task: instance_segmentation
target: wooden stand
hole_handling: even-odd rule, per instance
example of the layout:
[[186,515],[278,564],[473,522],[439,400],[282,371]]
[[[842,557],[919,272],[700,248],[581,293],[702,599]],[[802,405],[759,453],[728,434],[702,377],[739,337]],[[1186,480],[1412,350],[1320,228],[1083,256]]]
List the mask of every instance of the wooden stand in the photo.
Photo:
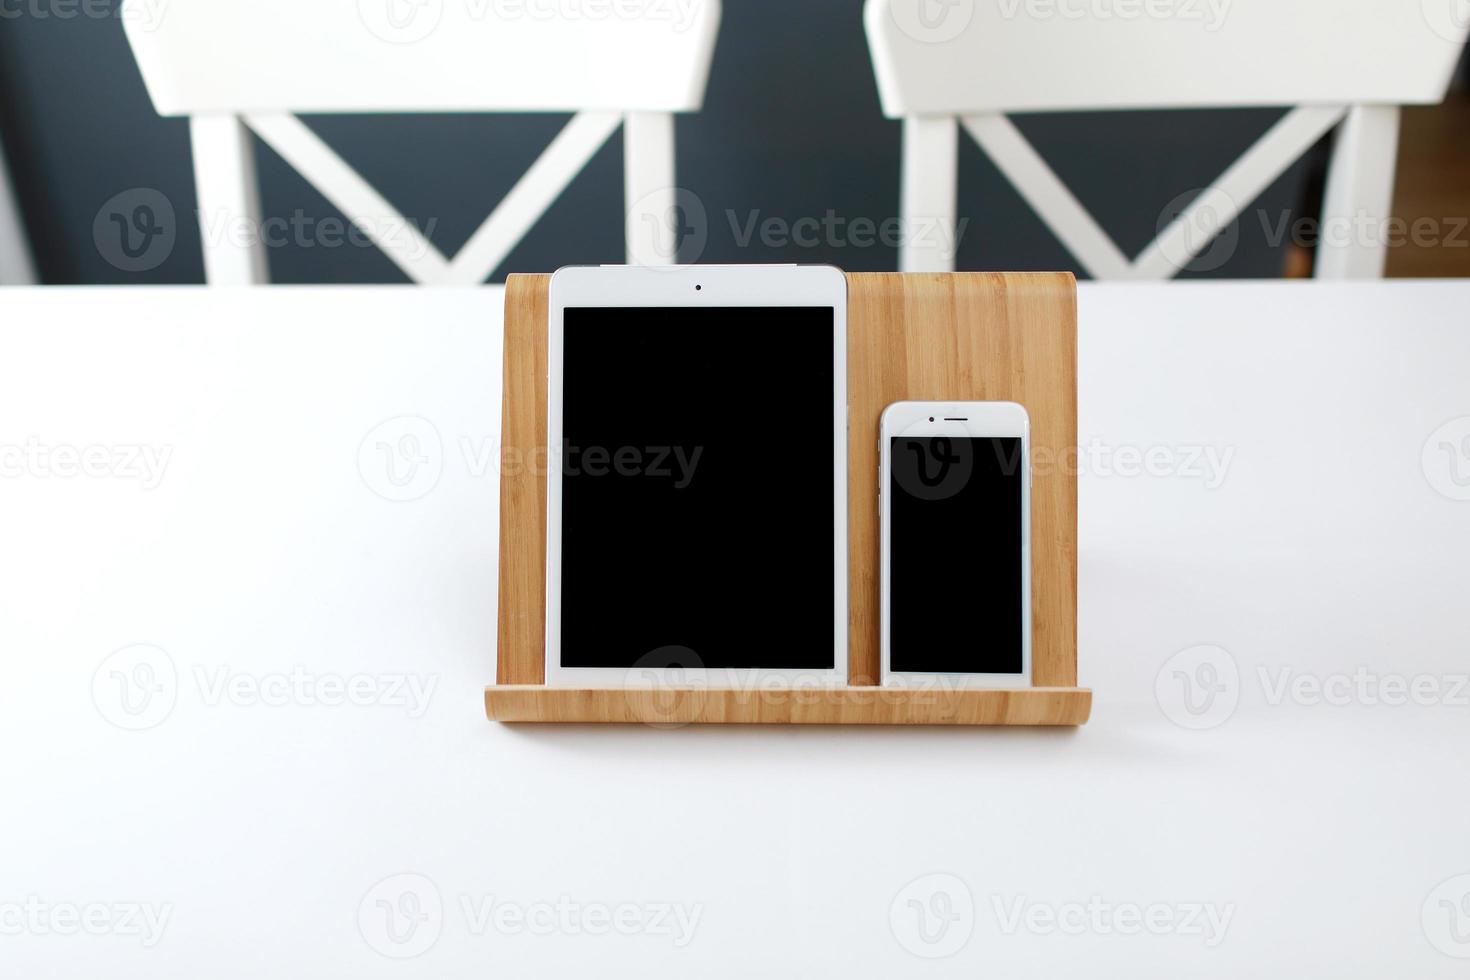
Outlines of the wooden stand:
[[[849,274],[849,687],[837,689],[727,690],[568,689],[544,687],[546,477],[531,466],[505,468],[501,481],[498,683],[486,689],[486,712],[493,721],[520,722],[689,724],[1080,725],[1091,715],[1091,691],[1076,687],[1076,283],[1070,274],[872,274]],[[1030,411],[1034,476],[1032,504],[1033,686],[1025,689],[909,690],[879,687],[878,421],[886,404],[911,400],[1014,400]],[[546,443],[548,275],[515,275],[506,284],[502,451],[527,459]]]

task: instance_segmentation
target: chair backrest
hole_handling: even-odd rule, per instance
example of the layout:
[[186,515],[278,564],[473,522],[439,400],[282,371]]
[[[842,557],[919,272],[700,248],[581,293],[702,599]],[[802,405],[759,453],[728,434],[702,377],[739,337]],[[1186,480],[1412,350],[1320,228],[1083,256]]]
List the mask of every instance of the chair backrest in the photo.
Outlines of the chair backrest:
[[36,275],[17,201],[12,188],[5,159],[3,144],[0,144],[0,285],[28,285],[36,282]]
[[[1441,101],[1470,28],[1464,0],[876,0],[866,0],[865,22],[884,114],[905,120],[905,204],[942,217],[953,208],[952,161],[932,159],[953,153],[957,120],[971,133],[1089,271],[1100,277],[1155,277],[1173,274],[1306,149],[1341,122],[1324,219],[1362,211],[1386,219],[1391,192],[1398,106]],[[1027,112],[1253,106],[1295,107],[1134,261],[1124,257],[1007,119],[1005,113]],[[1348,242],[1318,267],[1329,274],[1362,275],[1382,270],[1382,245]],[[943,265],[945,256],[910,252],[905,261],[920,267]]]
[[[263,281],[263,249],[221,230],[231,223],[259,221],[247,126],[314,184],[415,280],[434,283],[476,283],[488,275],[618,126],[625,123],[629,261],[672,261],[662,229],[674,202],[672,115],[701,106],[720,15],[719,0],[589,0],[571,5],[550,0],[264,0],[124,0],[126,31],[156,109],[163,115],[190,116],[209,281]],[[295,113],[426,112],[574,112],[573,119],[452,261],[444,257],[296,117]]]

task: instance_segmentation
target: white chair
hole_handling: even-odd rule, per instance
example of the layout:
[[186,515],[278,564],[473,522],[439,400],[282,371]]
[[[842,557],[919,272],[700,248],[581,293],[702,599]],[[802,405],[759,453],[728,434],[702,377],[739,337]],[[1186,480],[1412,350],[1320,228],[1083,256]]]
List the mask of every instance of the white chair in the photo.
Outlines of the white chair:
[[3,145],[0,145],[0,285],[27,285],[36,283],[36,274],[27,239],[5,161]]
[[[964,127],[1091,276],[1100,279],[1154,279],[1174,276],[1322,135],[1337,127],[1323,213],[1317,275],[1327,278],[1380,277],[1387,257],[1380,225],[1390,216],[1400,105],[1441,102],[1470,26],[1454,0],[953,0],[866,0],[865,23],[884,113],[903,120],[901,208],[909,227],[899,261],[905,271],[944,271],[953,268],[952,235],[914,235],[926,220],[954,228],[958,127]],[[1009,120],[1006,113],[1253,106],[1293,107],[1132,260],[1122,252]]]
[[[573,7],[544,0],[359,0],[174,0],[156,17],[157,0],[124,0],[122,18],[153,103],[160,115],[189,116],[207,280],[212,284],[265,283],[267,276],[260,218],[249,132],[253,131],[314,185],[417,283],[474,284],[486,279],[617,128],[624,126],[627,261],[663,265],[674,260],[666,227],[676,199],[673,113],[700,108],[720,15],[718,0],[629,0]],[[576,112],[571,120],[452,259],[439,252],[368,183],[297,118],[295,113],[424,112]]]

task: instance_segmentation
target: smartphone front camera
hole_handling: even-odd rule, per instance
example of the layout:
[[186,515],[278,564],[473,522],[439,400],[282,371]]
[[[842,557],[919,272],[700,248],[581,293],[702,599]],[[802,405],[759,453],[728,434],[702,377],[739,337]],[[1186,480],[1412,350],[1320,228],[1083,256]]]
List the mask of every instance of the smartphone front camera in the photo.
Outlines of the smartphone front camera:
[[934,422],[936,418],[932,417],[929,417],[928,420],[930,422]]
[[700,284],[696,284],[695,288],[697,292],[698,291],[702,290],[702,285]]

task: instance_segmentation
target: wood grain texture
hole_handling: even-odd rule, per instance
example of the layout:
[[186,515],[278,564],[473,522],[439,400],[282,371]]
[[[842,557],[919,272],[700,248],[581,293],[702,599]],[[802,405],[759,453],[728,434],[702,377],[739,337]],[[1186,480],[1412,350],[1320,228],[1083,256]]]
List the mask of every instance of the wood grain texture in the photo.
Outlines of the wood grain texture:
[[1033,684],[1039,687],[1071,687],[1076,685],[1076,596],[1077,444],[1075,280],[1071,274],[943,273],[925,274],[849,274],[849,498],[850,610],[849,667],[851,684],[875,683],[880,674],[878,457],[879,417],[889,403],[906,400],[1007,400],[1021,403],[1030,414],[1034,478],[1032,501]]
[[695,724],[901,725],[993,726],[1076,726],[1085,723],[1090,715],[1092,692],[1073,688],[984,689],[919,691],[874,687],[772,691],[751,690],[550,688],[538,685],[496,686],[486,688],[486,709],[489,719],[503,722],[554,723],[645,724],[657,727],[678,727]]
[[[1071,274],[849,274],[849,433],[850,679],[853,686],[875,685],[879,675],[879,548],[877,486],[879,416],[888,403],[903,400],[1015,400],[1030,412],[1035,479],[1032,494],[1033,680],[1037,688],[1074,688],[1076,672],[1076,286]],[[501,493],[498,678],[499,685],[544,685],[546,351],[548,275],[514,275],[507,279],[503,400]],[[1091,693],[1075,691],[1061,698],[1069,707],[1057,715],[1030,691],[961,692],[948,719],[1085,717]],[[543,690],[549,715],[584,702],[600,705],[582,720],[612,720],[631,703],[617,693]],[[916,708],[899,704],[880,711],[859,710],[858,724],[1077,724],[1081,721],[992,720],[904,721]],[[533,721],[535,691],[488,690],[487,709],[493,717]],[[766,707],[755,720],[804,723],[807,711]],[[829,709],[809,723],[834,723]]]
[[507,278],[503,362],[501,510],[499,553],[497,680],[499,684],[545,684],[545,606],[546,519],[547,343],[549,275],[512,275]]

